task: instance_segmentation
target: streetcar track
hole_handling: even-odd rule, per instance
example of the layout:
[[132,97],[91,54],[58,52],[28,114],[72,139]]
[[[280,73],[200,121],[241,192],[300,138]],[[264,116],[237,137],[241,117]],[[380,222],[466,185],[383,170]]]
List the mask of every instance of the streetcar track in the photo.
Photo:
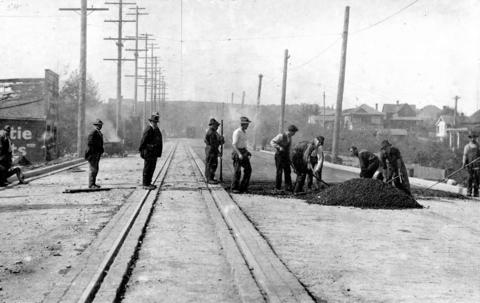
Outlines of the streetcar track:
[[[293,301],[304,302],[302,300],[319,301],[298,278],[293,273],[281,259],[275,251],[270,242],[264,236],[253,222],[242,209],[234,199],[231,200],[243,215],[254,230],[264,241],[278,262],[282,264],[284,268],[274,266],[270,269],[274,272],[271,276],[268,273],[264,276],[257,274],[261,271],[262,264],[257,264],[262,257],[249,255],[249,251],[245,247],[247,241],[243,240],[238,235],[241,227],[232,225],[233,222],[226,219],[220,208],[218,197],[213,192],[218,189],[207,184],[209,196],[214,200],[218,210],[219,210],[225,223],[231,231],[231,235],[235,241],[239,250],[250,269],[252,275],[264,298],[268,302],[283,302],[285,299]],[[187,147],[187,153],[197,168],[195,171],[201,175],[204,182],[206,180],[199,161],[193,154],[194,152],[191,147]],[[292,289],[290,294],[272,288],[272,285],[280,281],[268,281],[274,276],[281,279],[283,286]],[[260,245],[254,248],[268,255],[268,252],[263,251]],[[286,270],[291,276],[285,276],[282,270]],[[270,262],[267,256],[262,259]],[[255,237],[251,232],[248,236]],[[288,296],[282,297],[283,294],[288,294]],[[292,283],[291,277],[296,281]],[[303,290],[304,295],[300,294]],[[295,285],[297,282],[300,286]]]
[[[80,303],[97,301],[121,302],[126,294],[128,284],[139,257],[148,227],[161,193],[165,191],[178,190],[200,192],[220,241],[226,249],[225,256],[230,265],[234,280],[242,301],[291,302],[311,302],[315,301],[314,297],[286,266],[273,249],[271,245],[260,232],[244,212],[220,185],[208,185],[205,180],[198,157],[187,143],[182,142],[181,145],[190,163],[191,170],[197,182],[189,182],[193,186],[163,187],[170,166],[177,150],[178,143],[172,147],[157,176],[155,182],[160,179],[159,185],[153,198],[150,196],[147,208],[148,191],[144,196],[126,224],[121,228],[121,232],[96,270],[90,277],[87,286],[75,286],[75,280],[72,281],[72,287],[82,287],[81,295],[75,301]],[[234,213],[232,217],[224,213],[225,209]],[[70,297],[64,293],[60,300]],[[77,289],[72,289],[68,291],[79,293]],[[244,216],[239,221],[235,216]],[[227,203],[235,203],[229,207]]]
[[[112,265],[131,229],[143,208],[145,202],[151,191],[149,189],[142,198],[135,210],[132,216],[125,227],[122,231],[97,271],[87,287],[83,292],[78,302],[93,302],[97,291],[99,290],[103,281],[107,275],[111,265]],[[162,184],[172,160],[177,147],[175,144],[171,149],[165,161],[159,171],[153,183],[156,183],[159,178],[161,178],[160,183],[157,189],[156,196],[158,196]],[[143,237],[149,219],[143,227],[141,237]],[[154,206],[157,199],[155,197],[152,207]],[[150,217],[152,212],[150,208],[148,217]]]

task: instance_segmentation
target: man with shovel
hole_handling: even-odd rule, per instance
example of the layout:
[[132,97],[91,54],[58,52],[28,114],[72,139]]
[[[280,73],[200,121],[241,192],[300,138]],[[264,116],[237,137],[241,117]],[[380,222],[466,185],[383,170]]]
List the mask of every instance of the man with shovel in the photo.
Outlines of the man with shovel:
[[291,154],[291,160],[294,171],[297,175],[294,191],[294,193],[298,193],[303,192],[305,181],[308,176],[307,187],[311,190],[314,176],[316,180],[316,187],[319,187],[320,182],[324,183],[322,180],[322,173],[324,158],[323,148],[324,140],[324,136],[317,136],[312,142],[304,141],[300,142],[295,145]]
[[387,183],[393,183],[394,186],[411,196],[411,192],[410,187],[407,170],[400,153],[399,149],[391,145],[388,140],[383,140],[381,143],[381,149],[380,158],[383,170],[383,174]]
[[470,141],[466,144],[464,148],[463,159],[463,168],[467,168],[468,173],[469,175],[467,181],[467,196],[472,196],[472,186],[473,188],[473,197],[479,197],[479,192],[480,170],[480,161],[477,160],[480,156],[480,149],[477,140],[478,135],[471,131],[468,135]]

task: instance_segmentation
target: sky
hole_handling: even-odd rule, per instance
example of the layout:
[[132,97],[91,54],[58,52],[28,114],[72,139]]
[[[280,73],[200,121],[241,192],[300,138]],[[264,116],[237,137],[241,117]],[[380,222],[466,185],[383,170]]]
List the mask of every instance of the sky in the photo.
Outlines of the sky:
[[[454,105],[454,96],[459,95],[459,110],[469,115],[479,109],[480,55],[480,3],[474,0],[208,0],[137,0],[149,15],[140,17],[140,32],[154,34],[158,47],[156,52],[166,78],[168,100],[188,100],[229,102],[233,91],[235,104],[240,101],[243,90],[246,94],[246,104],[255,104],[259,74],[264,74],[261,104],[280,104],[284,53],[288,48],[289,56],[286,104],[305,103],[323,105],[322,95],[325,90],[327,107],[336,104],[345,7],[350,5],[350,18],[343,108],[351,108],[365,103],[373,106],[397,102],[414,104],[419,108],[431,104],[441,107]],[[2,59],[0,78],[42,77],[44,69],[48,68],[60,74],[63,81],[79,66],[80,46],[80,16],[73,12],[58,11],[59,7],[80,7],[80,0],[0,0],[0,55]],[[102,99],[116,97],[116,63],[102,59],[116,57],[116,43],[103,38],[117,36],[116,24],[103,22],[118,17],[118,7],[99,1],[88,0],[88,7],[109,7],[111,11],[91,13],[88,17],[87,73],[98,83]],[[123,78],[123,98],[133,98],[133,78]],[[135,35],[134,23],[124,23],[124,36]],[[133,62],[124,62],[124,74],[133,75]],[[132,52],[124,52],[124,58],[133,58]],[[133,42],[126,42],[126,48],[133,48]],[[143,101],[143,92],[138,98]]]

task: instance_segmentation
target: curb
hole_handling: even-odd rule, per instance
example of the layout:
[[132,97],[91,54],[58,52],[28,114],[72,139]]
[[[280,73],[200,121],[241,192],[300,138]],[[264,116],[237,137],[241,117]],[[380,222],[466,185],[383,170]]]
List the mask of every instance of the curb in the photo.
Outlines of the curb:
[[[25,179],[28,179],[41,175],[55,171],[60,170],[67,167],[78,165],[86,163],[86,160],[85,160],[81,158],[77,158],[77,159],[67,161],[57,164],[51,165],[44,167],[24,172]],[[12,182],[16,180],[16,176],[12,176],[7,180]]]

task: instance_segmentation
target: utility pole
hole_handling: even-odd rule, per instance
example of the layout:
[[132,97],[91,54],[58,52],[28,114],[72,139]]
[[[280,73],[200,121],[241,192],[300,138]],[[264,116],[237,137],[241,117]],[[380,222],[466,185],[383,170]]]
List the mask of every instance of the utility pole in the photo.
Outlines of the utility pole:
[[280,129],[280,133],[284,133],[285,121],[285,111],[286,95],[287,75],[288,60],[289,58],[288,49],[285,50],[284,63],[284,67],[283,76],[282,87],[281,106]]
[[134,53],[135,61],[135,67],[134,88],[134,103],[133,112],[136,117],[137,112],[138,92],[138,68],[139,46],[139,16],[144,15],[149,15],[146,13],[140,13],[141,10],[145,10],[145,8],[137,6],[134,8],[129,8],[135,10],[135,13],[127,13],[127,15],[135,15],[135,27],[136,25],[135,34],[135,49]]
[[254,142],[253,149],[256,150],[257,140],[257,130],[259,125],[258,114],[259,116],[259,111],[261,96],[262,81],[263,75],[261,74],[258,75],[259,79],[257,95],[257,100],[255,116],[255,120],[254,137]]
[[153,41],[154,39],[155,38],[151,38],[151,34],[146,33],[140,35],[141,37],[145,42],[144,50],[145,52],[145,56],[141,58],[145,60],[143,70],[144,68],[144,74],[143,78],[144,82],[143,89],[144,87],[144,95],[143,114],[144,120],[142,124],[142,130],[144,130],[146,125],[145,124],[147,120],[147,111],[148,81],[148,45],[149,41]]
[[104,60],[115,61],[117,62],[117,90],[116,97],[117,101],[116,105],[116,133],[118,137],[124,139],[124,126],[122,120],[121,114],[122,100],[122,61],[135,61],[135,59],[122,59],[122,55],[123,41],[128,40],[137,40],[133,38],[123,38],[123,23],[134,22],[136,20],[123,20],[123,9],[124,5],[135,5],[135,3],[129,2],[123,2],[123,0],[119,0],[119,2],[107,2],[104,4],[113,5],[118,5],[118,20],[105,20],[105,22],[109,22],[118,23],[118,34],[117,38],[105,38],[105,40],[116,40],[117,50],[117,59],[106,59]]
[[245,96],[246,94],[244,90],[242,93],[242,97],[241,108],[243,109],[244,108],[245,100]]
[[453,123],[454,127],[457,127],[457,117],[458,119],[457,115],[458,101],[460,98],[459,96],[455,96],[454,99],[455,103],[454,104],[454,110],[453,121],[454,119]]
[[154,107],[154,111],[157,112],[158,112],[158,108],[157,103],[158,103],[157,94],[157,90],[158,90],[157,86],[158,78],[157,79],[158,71],[158,67],[157,69],[158,61],[158,57],[156,56],[154,57],[153,72],[153,76],[152,87],[153,93]]
[[349,15],[350,6],[346,6],[345,11],[344,23],[343,36],[342,50],[340,67],[340,71],[338,87],[337,99],[335,117],[334,131],[332,149],[333,162],[335,162],[338,156],[338,148],[340,128],[340,123],[342,111],[343,94],[344,90],[345,74],[346,63],[347,45],[348,37]]
[[325,102],[326,98],[325,91],[323,91],[323,128],[325,131],[326,123],[326,113],[325,115],[326,110],[325,105],[326,107]]
[[90,11],[107,11],[109,8],[87,8],[87,0],[81,0],[81,8],[59,8],[60,11],[73,11],[77,12],[80,11],[81,15],[81,29],[80,38],[81,42],[80,51],[80,59],[79,74],[80,78],[79,93],[77,112],[77,153],[79,157],[83,156],[85,136],[85,116],[86,106],[87,74],[87,13]]

